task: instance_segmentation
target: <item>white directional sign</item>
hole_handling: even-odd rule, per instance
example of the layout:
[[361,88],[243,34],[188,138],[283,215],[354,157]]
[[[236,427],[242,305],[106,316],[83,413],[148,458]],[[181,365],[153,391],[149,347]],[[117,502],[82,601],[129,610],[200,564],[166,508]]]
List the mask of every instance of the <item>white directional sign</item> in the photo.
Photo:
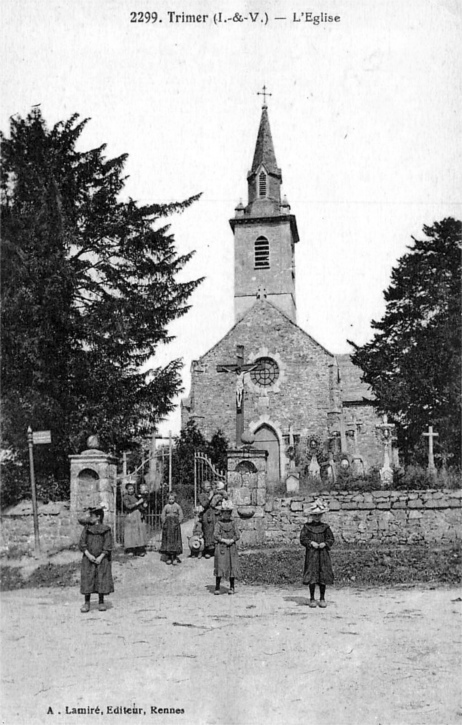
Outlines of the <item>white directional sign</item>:
[[39,431],[33,432],[32,437],[32,442],[35,444],[46,444],[51,443],[51,431]]

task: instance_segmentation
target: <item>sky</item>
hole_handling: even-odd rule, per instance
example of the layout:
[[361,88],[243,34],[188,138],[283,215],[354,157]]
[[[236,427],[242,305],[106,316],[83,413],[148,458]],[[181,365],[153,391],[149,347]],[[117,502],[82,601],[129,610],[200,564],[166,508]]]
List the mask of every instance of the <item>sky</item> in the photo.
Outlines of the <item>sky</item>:
[[[460,111],[462,103],[461,2],[457,0],[329,0],[319,6],[279,0],[232,1],[186,0],[179,5],[163,1],[147,4],[124,0],[46,0],[3,0],[1,8],[1,131],[8,133],[10,115],[24,116],[38,103],[49,126],[76,113],[91,119],[80,141],[82,151],[105,143],[108,158],[128,152],[126,194],[142,203],[178,201],[201,192],[201,199],[171,222],[179,253],[196,252],[180,279],[206,278],[192,296],[190,312],[171,326],[175,341],[159,349],[153,365],[162,365],[179,356],[184,360],[183,383],[188,394],[190,364],[224,336],[233,324],[233,236],[228,223],[240,198],[246,203],[247,173],[251,165],[261,112],[263,84],[269,91],[268,108],[276,156],[283,178],[283,188],[297,221],[301,241],[296,245],[297,323],[333,354],[351,351],[347,339],[362,345],[372,337],[371,321],[381,319],[385,309],[383,291],[389,286],[391,270],[424,226],[449,216],[461,218],[462,158]],[[179,407],[159,428],[161,434],[180,431]],[[173,15],[208,15],[201,23],[169,22]],[[340,16],[339,22],[308,22],[304,14]],[[131,22],[135,11],[151,13],[150,22]]]

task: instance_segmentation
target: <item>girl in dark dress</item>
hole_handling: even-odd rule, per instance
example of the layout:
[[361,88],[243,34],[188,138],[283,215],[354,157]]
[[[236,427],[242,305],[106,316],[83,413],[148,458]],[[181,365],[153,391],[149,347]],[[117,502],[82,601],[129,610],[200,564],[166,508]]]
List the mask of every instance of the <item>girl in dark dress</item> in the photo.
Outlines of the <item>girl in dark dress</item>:
[[303,584],[308,585],[310,590],[310,596],[309,607],[316,607],[315,588],[318,584],[320,593],[319,607],[323,608],[327,606],[325,598],[326,585],[334,584],[334,579],[330,555],[330,550],[334,542],[334,537],[329,526],[321,520],[322,515],[329,510],[322,500],[317,499],[310,508],[310,519],[302,528],[300,539],[301,544],[306,547],[305,565],[303,579]]
[[219,596],[221,577],[227,578],[231,584],[227,594],[231,595],[235,593],[235,578],[239,573],[238,553],[236,543],[240,537],[240,533],[235,522],[232,517],[233,504],[231,500],[223,500],[222,505],[222,512],[220,517],[215,526],[214,536],[215,540],[214,568],[215,582],[215,589],[214,594]]
[[164,507],[161,514],[162,530],[162,538],[160,550],[161,554],[166,555],[167,559],[166,563],[174,565],[181,562],[178,555],[183,553],[181,527],[180,525],[183,520],[183,512],[179,504],[177,503],[175,494],[169,493],[168,502]]
[[[202,516],[202,520],[204,539],[204,554],[205,558],[209,558],[214,554],[215,546],[215,539],[214,537],[215,525],[219,518],[221,511],[221,505],[223,500],[227,498],[224,483],[219,481],[216,486],[216,491],[211,490],[210,482],[204,482],[204,488],[205,494],[200,498],[200,502],[204,509]],[[208,486],[206,490],[206,483]]]
[[82,614],[90,611],[90,599],[92,593],[97,593],[99,597],[99,611],[107,611],[103,596],[114,591],[114,587],[112,575],[111,554],[113,546],[111,528],[103,523],[104,513],[103,508],[90,508],[88,518],[85,519],[84,528],[80,540],[79,547],[83,554],[81,569],[81,585],[80,590],[84,597],[84,603],[81,609]]

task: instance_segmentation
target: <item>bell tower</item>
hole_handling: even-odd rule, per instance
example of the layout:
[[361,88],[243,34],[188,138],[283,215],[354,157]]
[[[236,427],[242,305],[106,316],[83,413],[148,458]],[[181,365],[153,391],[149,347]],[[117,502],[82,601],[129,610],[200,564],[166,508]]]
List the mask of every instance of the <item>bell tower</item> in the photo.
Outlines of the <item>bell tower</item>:
[[257,295],[264,296],[296,322],[294,245],[299,239],[295,216],[290,213],[290,207],[286,198],[281,199],[282,174],[276,160],[269,120],[265,93],[252,167],[247,176],[248,200],[247,207],[240,203],[235,210],[235,217],[229,221],[234,234],[235,279],[234,287],[235,319],[239,319],[255,302]]

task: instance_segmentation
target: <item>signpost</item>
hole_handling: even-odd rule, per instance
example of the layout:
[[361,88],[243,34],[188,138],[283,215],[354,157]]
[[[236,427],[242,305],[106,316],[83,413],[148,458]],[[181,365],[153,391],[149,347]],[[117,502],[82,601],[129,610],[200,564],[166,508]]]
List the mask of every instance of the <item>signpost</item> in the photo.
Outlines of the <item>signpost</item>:
[[51,431],[37,431],[32,433],[32,440],[33,444],[46,444],[51,443]]
[[32,497],[32,502],[34,526],[34,539],[36,552],[40,552],[40,546],[38,518],[35,478],[33,448],[34,444],[46,444],[51,443],[51,431],[39,431],[33,432],[31,427],[29,425],[27,433],[29,450],[30,473]]

